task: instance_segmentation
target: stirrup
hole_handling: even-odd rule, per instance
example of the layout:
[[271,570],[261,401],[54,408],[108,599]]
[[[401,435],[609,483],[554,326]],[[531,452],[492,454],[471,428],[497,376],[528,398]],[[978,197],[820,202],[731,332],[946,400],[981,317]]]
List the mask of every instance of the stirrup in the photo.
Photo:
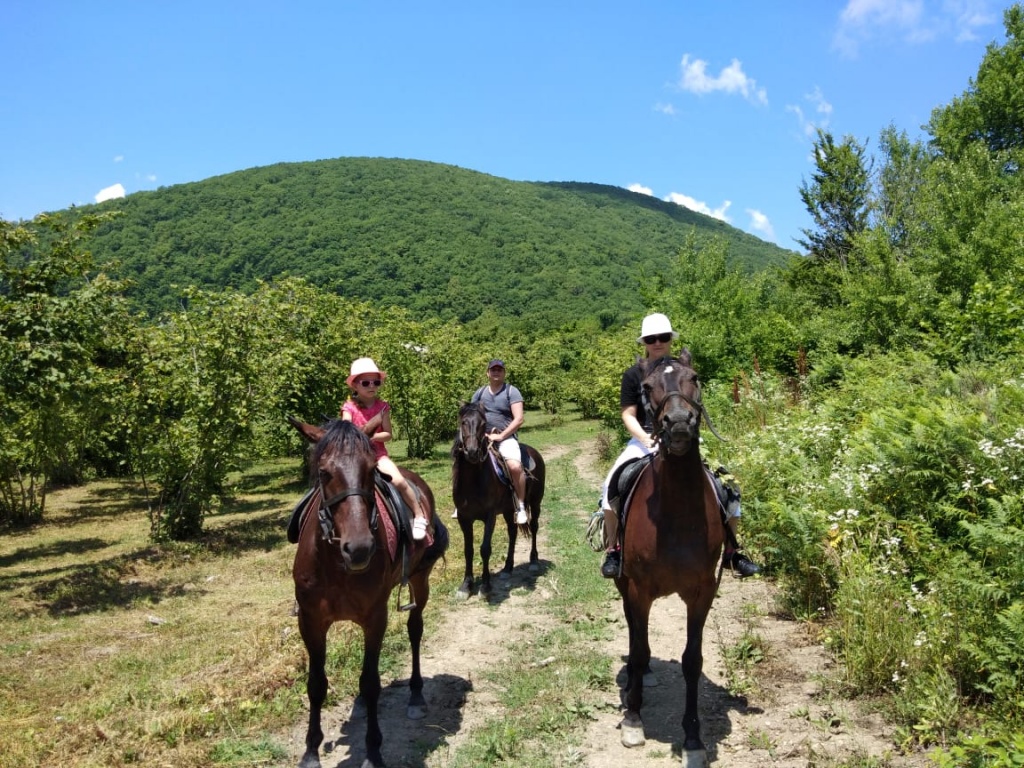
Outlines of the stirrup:
[[407,586],[409,584],[403,580],[403,583],[400,583],[396,594],[396,610],[400,612],[407,612],[417,607],[411,585],[409,588],[410,598],[410,602],[402,604],[401,599],[401,591],[403,586]]

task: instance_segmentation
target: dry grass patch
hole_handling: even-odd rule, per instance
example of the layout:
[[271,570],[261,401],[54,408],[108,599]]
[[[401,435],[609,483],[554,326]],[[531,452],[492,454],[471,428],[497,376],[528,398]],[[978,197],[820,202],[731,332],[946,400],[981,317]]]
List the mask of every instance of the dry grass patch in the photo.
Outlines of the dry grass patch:
[[[201,543],[157,546],[148,541],[149,524],[138,489],[129,484],[103,483],[54,493],[45,524],[30,531],[0,537],[0,587],[5,605],[0,622],[0,766],[51,765],[141,765],[208,766],[221,739],[258,738],[259,733],[293,722],[301,707],[306,656],[292,616],[291,549],[284,541],[284,522],[302,486],[294,481],[295,461],[272,463],[259,476],[270,485],[238,488],[235,500],[207,521],[208,534]],[[339,627],[332,638],[344,647],[347,627]]]

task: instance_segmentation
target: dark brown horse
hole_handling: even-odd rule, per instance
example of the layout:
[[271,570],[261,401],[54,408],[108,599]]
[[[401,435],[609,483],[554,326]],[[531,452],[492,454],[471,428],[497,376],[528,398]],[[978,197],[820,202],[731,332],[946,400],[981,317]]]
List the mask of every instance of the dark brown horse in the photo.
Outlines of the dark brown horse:
[[[485,597],[491,594],[489,563],[492,551],[491,541],[498,515],[504,516],[508,531],[508,551],[499,578],[509,578],[514,564],[514,552],[519,528],[514,521],[515,499],[511,486],[501,478],[495,468],[489,439],[485,436],[486,426],[484,407],[479,403],[468,403],[460,406],[458,431],[451,451],[453,461],[452,478],[453,498],[464,540],[465,577],[456,594],[467,598],[474,590],[473,564],[474,552],[473,528],[476,520],[485,523],[480,550],[482,565],[480,592]],[[535,448],[520,443],[530,462],[524,462],[524,471],[528,471],[525,502],[530,518],[527,526],[522,526],[524,535],[531,535],[530,572],[538,571],[537,533],[545,482],[545,467],[542,457]]]
[[[309,656],[307,691],[310,708],[305,751],[299,768],[320,767],[319,747],[323,739],[320,720],[327,687],[325,670],[326,640],[329,627],[336,621],[351,620],[364,630],[364,654],[356,710],[365,705],[367,724],[365,742],[367,755],[362,768],[378,768],[384,765],[381,753],[382,738],[377,713],[381,685],[378,664],[388,618],[388,602],[394,586],[403,578],[403,561],[397,535],[392,540],[397,556],[392,558],[388,535],[389,524],[378,513],[374,475],[376,460],[369,439],[350,422],[336,419],[319,428],[291,418],[290,423],[314,446],[310,470],[314,489],[310,510],[302,524],[293,569],[300,632]],[[422,611],[430,596],[429,576],[434,563],[446,551],[448,532],[434,514],[434,497],[425,482],[413,472],[402,470],[405,477],[427,501],[436,526],[432,537],[411,547],[408,556],[408,583],[413,603],[406,626],[413,657],[408,718],[424,718],[427,706],[422,693],[423,683],[420,670],[420,645],[423,629]]]
[[622,742],[627,747],[643,744],[645,739],[641,717],[644,677],[651,657],[648,626],[651,604],[658,598],[677,593],[687,606],[686,643],[681,661],[685,683],[684,738],[684,765],[705,765],[708,758],[701,738],[698,711],[698,687],[702,669],[702,632],[716,592],[716,571],[725,535],[716,492],[704,468],[699,452],[699,429],[702,416],[707,420],[696,372],[692,369],[690,353],[684,349],[680,357],[644,362],[644,388],[658,446],[655,458],[643,473],[627,505],[624,533],[621,576],[616,579],[629,631],[629,651],[624,702],[626,710],[621,724]]

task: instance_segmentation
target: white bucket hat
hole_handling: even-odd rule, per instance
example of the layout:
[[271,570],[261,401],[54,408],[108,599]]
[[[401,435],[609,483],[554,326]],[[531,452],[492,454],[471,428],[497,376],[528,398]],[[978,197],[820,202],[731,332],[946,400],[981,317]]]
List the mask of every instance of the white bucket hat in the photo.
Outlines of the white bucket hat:
[[379,369],[371,357],[357,358],[351,365],[350,370],[350,374],[346,380],[347,384],[352,387],[354,382],[362,375],[371,374],[378,374],[382,382],[386,380],[387,374]]
[[643,338],[647,336],[657,335],[664,333],[670,333],[673,339],[678,339],[678,333],[672,329],[671,323],[668,317],[661,313],[654,313],[647,316],[643,319],[640,336],[636,339],[637,343],[643,343]]

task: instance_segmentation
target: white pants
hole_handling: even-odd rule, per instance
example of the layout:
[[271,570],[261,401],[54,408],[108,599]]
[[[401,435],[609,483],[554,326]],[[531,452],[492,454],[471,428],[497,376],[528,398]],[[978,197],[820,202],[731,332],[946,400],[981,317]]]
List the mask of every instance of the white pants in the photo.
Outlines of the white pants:
[[502,440],[497,446],[499,454],[508,461],[514,461],[520,465],[522,462],[522,456],[521,447],[516,438],[512,437]]
[[631,437],[629,441],[615,461],[607,475],[601,489],[601,508],[604,510],[612,510],[608,498],[608,487],[613,475],[619,467],[629,460],[649,455],[657,450],[651,449],[635,438]]

